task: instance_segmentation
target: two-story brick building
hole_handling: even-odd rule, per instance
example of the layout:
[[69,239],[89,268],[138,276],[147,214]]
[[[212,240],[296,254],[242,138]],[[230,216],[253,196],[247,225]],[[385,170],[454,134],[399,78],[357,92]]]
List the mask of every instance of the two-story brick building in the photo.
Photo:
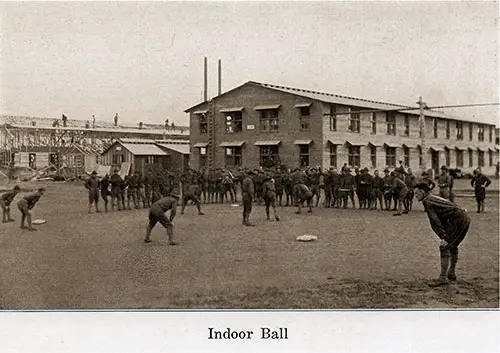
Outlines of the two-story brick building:
[[[190,116],[191,166],[197,169],[206,166],[209,143],[208,112],[214,116],[214,167],[256,167],[267,164],[269,160],[279,161],[288,166],[305,166],[340,167],[345,163],[353,167],[367,167],[373,170],[396,166],[399,160],[415,170],[421,169],[424,158],[420,130],[418,110],[401,110],[409,107],[399,105],[249,81],[212,99],[212,103],[204,102],[185,110]],[[425,110],[425,116],[427,169],[431,167],[437,171],[442,164],[469,172],[480,165],[486,173],[493,174],[498,160],[498,150],[495,145],[495,125],[447,117],[443,112]]]

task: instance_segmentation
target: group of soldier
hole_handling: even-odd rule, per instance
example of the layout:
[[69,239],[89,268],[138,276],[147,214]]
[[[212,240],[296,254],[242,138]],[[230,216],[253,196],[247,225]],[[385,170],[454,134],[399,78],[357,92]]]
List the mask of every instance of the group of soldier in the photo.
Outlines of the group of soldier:
[[[26,229],[30,231],[36,231],[32,223],[32,213],[31,211],[44,193],[46,188],[39,188],[36,192],[28,194],[24,196],[18,201],[17,206],[21,214],[21,218],[20,229]],[[0,195],[0,206],[2,209],[2,223],[14,222],[14,220],[11,216],[11,204],[16,196],[21,190],[17,184],[13,189],[4,193]]]

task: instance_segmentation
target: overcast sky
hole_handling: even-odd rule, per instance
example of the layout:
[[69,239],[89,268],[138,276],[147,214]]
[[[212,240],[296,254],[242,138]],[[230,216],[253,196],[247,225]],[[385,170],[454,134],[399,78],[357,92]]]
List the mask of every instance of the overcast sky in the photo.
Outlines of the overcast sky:
[[[203,56],[209,57],[209,98],[217,93],[217,60],[222,58],[223,92],[250,80],[403,104],[414,105],[420,94],[429,106],[437,105],[499,102],[499,40],[498,3],[488,2],[275,2],[89,2],[79,3],[45,2],[35,3],[1,2],[0,114],[58,117],[63,113],[73,119],[89,119],[94,113],[98,119],[111,121],[116,111],[124,122],[164,122],[166,118],[183,125],[188,123],[188,116],[182,111],[203,99]],[[480,121],[498,123],[498,107],[445,110],[451,114],[476,118]]]

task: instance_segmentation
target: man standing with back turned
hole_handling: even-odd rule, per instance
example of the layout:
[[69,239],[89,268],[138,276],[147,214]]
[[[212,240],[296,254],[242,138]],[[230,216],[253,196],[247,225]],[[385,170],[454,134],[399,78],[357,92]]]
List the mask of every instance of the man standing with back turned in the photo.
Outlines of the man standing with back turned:
[[425,182],[421,182],[416,185],[415,196],[417,200],[422,202],[424,209],[428,216],[432,230],[441,239],[441,243],[439,247],[441,263],[441,271],[438,279],[429,283],[430,288],[448,284],[448,280],[456,280],[455,270],[458,258],[458,247],[467,234],[470,224],[470,219],[466,211],[448,200],[431,194],[429,185]]

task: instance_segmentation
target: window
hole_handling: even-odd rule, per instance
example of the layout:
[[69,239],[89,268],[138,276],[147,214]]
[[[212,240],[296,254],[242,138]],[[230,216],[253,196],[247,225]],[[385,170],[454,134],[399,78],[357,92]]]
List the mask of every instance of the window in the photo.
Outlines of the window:
[[115,165],[116,165],[120,164],[124,162],[124,155],[121,153],[117,154],[114,154],[112,159],[112,163]]
[[445,147],[444,149],[445,155],[445,164],[448,168],[450,165],[450,149]]
[[420,146],[418,146],[419,162],[419,166],[422,166],[423,164],[423,156],[422,147]]
[[484,141],[484,126],[480,125],[478,128],[478,139],[480,142]]
[[478,166],[480,167],[484,167],[484,151],[478,150]]
[[391,112],[388,112],[386,116],[387,132],[388,135],[396,135],[396,117],[395,113]]
[[491,125],[489,128],[489,142],[492,142],[493,140],[493,128]]
[[335,115],[336,113],[336,106],[332,104],[331,106],[330,104],[330,114],[329,119],[330,131],[336,131],[337,129],[337,116]]
[[376,167],[377,151],[377,147],[372,145],[370,147],[370,158],[372,167]]
[[434,122],[433,129],[433,136],[434,138],[438,138],[438,120],[439,119],[435,118],[433,124]]
[[225,150],[225,166],[229,168],[232,167],[238,167],[242,165],[242,147],[226,147]]
[[348,109],[350,110],[349,120],[349,131],[359,133],[360,131],[360,113],[357,113],[358,110],[359,112],[359,108],[352,107]]
[[386,166],[389,167],[395,167],[396,165],[396,148],[387,146],[386,149]]
[[157,164],[158,162],[158,156],[154,156],[150,155],[152,156],[147,156],[147,163],[150,164]]
[[469,165],[469,167],[473,167],[473,151],[472,149],[468,149]]
[[200,148],[199,149],[199,168],[202,168],[207,167],[207,149],[206,147],[202,147]]
[[355,167],[359,167],[360,165],[360,146],[349,146],[348,157],[348,164],[351,166]]
[[377,132],[377,122],[376,113],[374,112],[372,113],[371,122],[371,132],[372,134],[376,134]]
[[472,141],[473,139],[473,124],[471,123],[469,123],[469,140]]
[[242,131],[242,112],[240,111],[237,111],[233,112],[228,112],[224,113],[225,115],[225,125],[226,123],[225,129],[226,133],[237,133]]
[[260,146],[260,164],[261,166],[270,165],[274,163],[279,162],[279,146],[277,145],[271,145],[269,146]]
[[463,140],[463,123],[461,122],[456,122],[457,136],[457,140]]
[[403,146],[404,158],[404,165],[405,167],[409,167],[410,165],[410,150],[407,146]]
[[269,110],[261,110],[260,113],[260,130],[264,132],[277,131],[279,128],[279,111],[276,109],[271,109]]
[[196,114],[198,115],[199,127],[199,133],[202,134],[206,134],[208,131],[208,122],[207,115],[203,113],[204,114]]
[[463,151],[461,150],[456,150],[456,166],[459,167],[463,167]]
[[330,144],[330,166],[337,167],[337,145]]
[[489,151],[489,166],[492,167],[493,165],[493,153],[490,149]]
[[409,136],[410,134],[410,126],[409,117],[408,115],[404,115],[404,124],[405,128],[404,132],[404,136]]
[[302,167],[309,166],[309,145],[303,144],[305,145],[299,145],[299,158],[300,166]]
[[450,122],[448,119],[446,122],[446,139],[450,139]]
[[301,107],[299,108],[300,112],[300,124],[301,130],[309,130],[310,128],[310,107],[308,106],[304,107]]

